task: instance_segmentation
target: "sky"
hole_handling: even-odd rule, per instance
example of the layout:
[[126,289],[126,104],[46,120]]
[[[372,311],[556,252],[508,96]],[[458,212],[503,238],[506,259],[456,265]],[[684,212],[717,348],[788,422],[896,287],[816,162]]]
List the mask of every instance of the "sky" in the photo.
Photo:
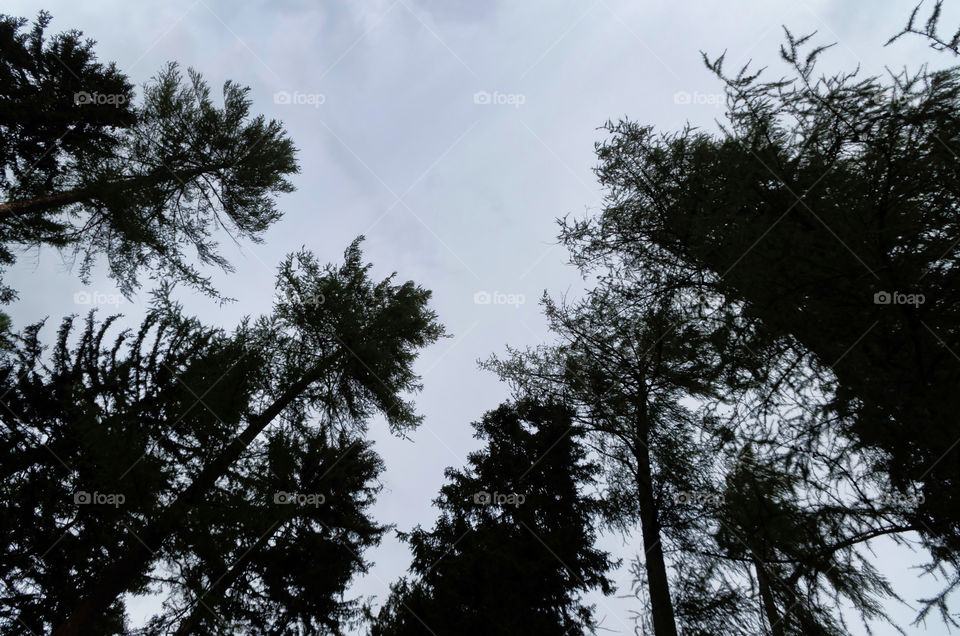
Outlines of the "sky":
[[[557,241],[557,217],[597,214],[604,195],[592,172],[604,122],[627,117],[669,133],[688,125],[714,130],[723,113],[722,86],[702,62],[701,50],[714,57],[725,51],[730,71],[751,60],[775,78],[788,72],[778,55],[785,25],[798,35],[817,30],[816,42],[837,44],[823,56],[823,72],[860,68],[866,76],[923,64],[941,68],[952,61],[909,36],[885,48],[883,44],[905,24],[913,1],[742,0],[676,2],[604,0],[502,2],[498,0],[355,0],[348,2],[189,0],[161,2],[5,1],[3,12],[33,18],[41,8],[53,13],[52,32],[75,28],[96,40],[99,59],[113,62],[140,87],[170,60],[199,71],[216,88],[229,79],[250,87],[254,111],[281,120],[299,149],[301,172],[292,179],[297,190],[278,199],[285,216],[268,231],[261,245],[221,243],[236,272],[213,277],[217,287],[237,302],[221,307],[198,294],[180,294],[186,309],[208,323],[232,328],[244,316],[269,312],[274,292],[273,279],[282,256],[305,246],[325,262],[339,262],[347,245],[359,234],[376,278],[395,272],[433,291],[432,305],[452,336],[425,350],[417,364],[425,388],[415,399],[426,421],[407,441],[390,436],[380,420],[369,431],[387,466],[374,516],[403,530],[432,523],[437,511],[431,506],[447,466],[461,467],[478,443],[469,424],[508,397],[508,389],[475,363],[510,346],[525,347],[551,341],[536,300],[544,293],[577,295],[582,279]],[[22,298],[8,309],[17,327],[49,315],[48,338],[61,316],[89,309],[73,301],[78,292],[98,293],[106,312],[121,311],[133,322],[142,315],[146,294],[125,302],[100,269],[89,285],[80,284],[75,268],[53,249],[24,253],[8,277]],[[354,594],[384,599],[388,585],[406,570],[410,556],[405,546],[391,537],[368,555],[377,565],[352,588]],[[908,568],[922,557],[877,540],[877,561],[908,602],[936,588]],[[633,634],[630,599],[595,597],[607,633]],[[638,550],[639,537],[603,536],[602,545],[627,559]],[[946,634],[941,623],[929,620],[926,631],[908,626],[914,612],[900,605],[888,608],[913,634]],[[133,599],[134,614],[147,616],[154,599]],[[620,594],[629,595],[629,575],[619,571]],[[960,23],[949,11],[943,24]],[[876,634],[895,633],[880,625]]]

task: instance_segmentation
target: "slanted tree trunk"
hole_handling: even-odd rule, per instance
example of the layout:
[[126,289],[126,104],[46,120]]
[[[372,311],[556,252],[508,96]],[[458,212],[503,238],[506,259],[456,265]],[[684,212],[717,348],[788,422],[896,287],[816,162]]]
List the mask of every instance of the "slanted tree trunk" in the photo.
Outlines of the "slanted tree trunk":
[[247,427],[214,459],[202,469],[196,478],[171,505],[162,511],[140,532],[129,543],[124,554],[110,566],[95,585],[89,595],[73,610],[68,619],[52,632],[52,636],[79,636],[87,634],[90,622],[103,613],[128,589],[133,581],[148,565],[153,555],[170,535],[174,533],[191,509],[201,502],[204,496],[270,422],[314,381],[321,376],[334,359],[327,358],[320,361],[301,376],[300,380],[293,384],[262,413],[251,420]]
[[774,600],[765,566],[758,559],[754,558],[754,564],[756,571],[762,606],[768,622],[772,636],[785,636],[785,632],[782,618],[779,614]]
[[176,172],[168,170],[134,177],[130,177],[32,198],[16,200],[0,204],[0,221],[35,213],[52,211],[67,205],[95,199],[104,193],[111,192],[115,193],[149,186],[166,181],[172,180],[181,185],[203,174],[212,172],[227,167],[227,164],[216,164]]

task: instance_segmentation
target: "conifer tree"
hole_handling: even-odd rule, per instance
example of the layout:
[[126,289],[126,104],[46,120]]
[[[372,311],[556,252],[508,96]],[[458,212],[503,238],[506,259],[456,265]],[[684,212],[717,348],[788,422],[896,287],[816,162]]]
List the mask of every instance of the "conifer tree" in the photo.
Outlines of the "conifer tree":
[[[217,606],[220,619],[234,625],[333,626],[354,616],[355,606],[330,601],[365,564],[357,554],[377,540],[383,529],[365,518],[380,467],[363,440],[367,420],[379,412],[398,433],[416,426],[421,419],[404,395],[420,387],[411,366],[419,350],[444,334],[428,304],[429,293],[411,282],[371,281],[356,241],[340,266],[321,267],[308,251],[288,257],[278,277],[279,300],[271,314],[243,322],[232,334],[180,316],[183,311],[160,291],[142,328],[107,339],[113,317],[97,323],[91,315],[78,339],[71,338],[72,318],[65,319],[52,355],[44,355],[39,324],[26,330],[3,355],[3,487],[4,547],[0,571],[9,600],[4,632],[30,630],[66,634],[117,633],[124,619],[122,594],[146,592],[154,582],[172,586],[173,613],[159,619],[176,626],[202,601]],[[314,548],[337,555],[322,578],[292,564],[288,557]],[[330,504],[320,507],[275,505],[273,494],[300,490],[327,496]],[[173,567],[173,580],[156,581],[157,571]],[[201,613],[197,626],[207,629],[212,618]],[[333,468],[327,475],[315,472],[318,464]],[[252,607],[265,610],[258,620]]]
[[587,461],[580,440],[582,430],[572,422],[569,411],[560,404],[525,401],[498,407],[473,426],[487,446],[470,455],[468,468],[447,470],[447,481],[435,503],[442,513],[432,531],[418,527],[404,537],[414,551],[410,577],[399,580],[373,624],[373,636],[394,636],[430,633],[438,636],[471,635],[587,634],[595,627],[594,608],[582,604],[579,595],[596,587],[608,595],[613,589],[604,574],[612,564],[607,554],[594,548],[593,522],[598,502],[582,492],[598,469]]
[[598,175],[608,194],[605,208],[597,218],[566,223],[562,235],[580,265],[615,260],[631,272],[668,278],[690,295],[704,294],[723,307],[735,328],[750,331],[750,347],[762,358],[792,347],[813,355],[830,397],[828,420],[838,427],[835,433],[877,453],[893,488],[904,496],[921,493],[923,504],[904,512],[941,565],[957,564],[960,551],[958,484],[960,477],[960,431],[957,427],[960,333],[957,317],[959,236],[954,215],[960,195],[956,156],[960,150],[960,71],[953,69],[894,75],[887,79],[858,77],[853,73],[818,78],[815,61],[826,47],[809,48],[809,38],[788,34],[781,53],[793,76],[770,82],[746,68],[732,76],[724,72],[722,56],[706,63],[727,86],[728,119],[717,135],[691,128],[666,134],[629,120],[608,123],[609,138],[598,145]]
[[[101,257],[124,294],[129,296],[142,285],[141,274],[183,281],[215,297],[216,291],[194,261],[229,271],[230,265],[219,252],[214,234],[222,230],[233,239],[260,241],[265,230],[282,216],[275,206],[275,195],[294,189],[287,177],[298,172],[294,146],[279,122],[252,115],[250,90],[228,80],[222,87],[222,105],[217,104],[205,79],[191,68],[184,77],[174,62],[165,67],[146,85],[138,102],[127,77],[112,64],[97,63],[91,40],[83,40],[80,31],[67,31],[46,40],[45,31],[52,17],[42,11],[31,30],[24,32],[25,19],[0,15],[0,204],[0,265],[14,262],[17,248],[51,246],[80,259],[79,273],[85,281]],[[10,300],[15,292],[8,287],[0,300]]]
[[718,348],[711,342],[710,331],[695,323],[679,298],[662,295],[651,303],[639,287],[610,276],[588,292],[584,300],[562,305],[545,296],[543,301],[551,329],[559,343],[520,351],[510,349],[504,359],[493,358],[484,365],[509,383],[519,395],[560,400],[571,407],[591,446],[603,461],[605,486],[603,511],[610,526],[629,532],[639,525],[652,627],[658,636],[677,634],[676,617],[666,554],[669,547],[666,524],[676,491],[706,491],[711,485],[705,477],[710,461],[703,453],[696,436],[701,413],[685,399],[712,397],[719,379]]

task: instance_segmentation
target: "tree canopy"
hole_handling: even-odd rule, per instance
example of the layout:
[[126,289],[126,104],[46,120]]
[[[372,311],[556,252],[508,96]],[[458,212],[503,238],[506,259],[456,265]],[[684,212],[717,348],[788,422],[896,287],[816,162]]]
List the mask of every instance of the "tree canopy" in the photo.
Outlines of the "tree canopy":
[[[243,322],[233,333],[182,317],[182,310],[160,293],[142,327],[107,338],[116,316],[98,322],[91,313],[77,338],[71,338],[75,318],[64,319],[54,351],[45,355],[38,323],[14,338],[3,362],[4,552],[1,577],[13,591],[3,631],[116,632],[124,622],[121,594],[168,588],[172,605],[156,625],[174,624],[196,613],[193,630],[212,623],[333,628],[358,608],[332,600],[366,564],[358,554],[377,541],[384,529],[364,515],[377,489],[380,461],[363,438],[368,420],[379,412],[397,432],[414,428],[421,419],[404,395],[419,388],[411,366],[419,350],[444,334],[428,304],[429,293],[410,282],[370,281],[357,241],[346,252],[344,264],[321,267],[307,251],[289,257],[278,277],[278,288],[285,292],[271,314]],[[321,577],[311,568],[293,568],[298,551],[332,552]],[[276,493],[316,495],[324,500],[289,503]],[[219,609],[207,615],[198,603]],[[292,600],[307,594],[299,607]]]
[[922,492],[923,503],[908,514],[938,558],[955,558],[958,549],[957,488],[960,460],[956,445],[956,384],[960,370],[956,288],[957,233],[954,213],[960,193],[956,157],[960,144],[960,69],[859,79],[854,73],[816,78],[815,63],[824,46],[803,54],[810,37],[795,38],[789,33],[781,55],[796,73],[792,78],[766,82],[747,68],[730,77],[723,70],[723,57],[706,62],[728,86],[728,122],[719,135],[690,128],[666,135],[629,120],[608,123],[609,138],[598,145],[598,174],[608,193],[604,212],[593,220],[567,222],[563,235],[581,265],[612,258],[628,267],[669,272],[685,290],[715,299],[729,314],[750,324],[751,346],[756,352],[781,353],[786,345],[813,354],[842,431],[864,448],[880,451],[875,457],[900,493]]
[[[49,13],[34,21],[0,14],[0,267],[14,264],[19,249],[48,246],[80,259],[79,276],[87,281],[102,258],[121,292],[129,297],[151,280],[146,317],[125,329],[122,315],[66,315],[52,335],[45,320],[17,328],[0,312],[0,629],[5,634],[343,634],[369,628],[370,636],[596,634],[606,627],[589,594],[615,592],[609,573],[621,563],[596,545],[601,532],[617,533],[636,549],[630,564],[637,633],[843,636],[857,620],[868,632],[879,622],[903,633],[889,609],[902,600],[870,551],[879,537],[907,547],[918,536],[942,590],[920,601],[918,624],[936,609],[946,625],[959,626],[947,600],[960,586],[960,392],[960,278],[960,67],[864,77],[857,72],[818,76],[817,63],[828,48],[786,30],[780,54],[790,73],[773,81],[749,64],[730,74],[723,55],[703,61],[725,87],[727,112],[715,132],[689,126],[669,133],[627,118],[608,122],[596,150],[604,207],[593,216],[560,220],[560,238],[587,284],[580,298],[542,296],[550,341],[490,357],[479,365],[505,382],[511,398],[472,424],[481,448],[444,473],[434,522],[395,530],[412,555],[409,570],[390,585],[380,605],[351,595],[355,580],[370,571],[369,553],[393,527],[372,513],[386,467],[367,432],[374,419],[404,438],[424,420],[410,396],[423,388],[414,366],[421,351],[446,336],[427,289],[412,281],[373,277],[356,238],[333,265],[304,248],[279,263],[271,311],[228,327],[191,317],[172,295],[178,281],[220,300],[206,267],[230,268],[217,237],[256,241],[282,216],[275,197],[291,191],[297,151],[280,123],[253,113],[249,89],[227,80],[218,101],[200,73],[169,62],[136,94],[128,78],[75,29],[48,37]],[[960,55],[960,33],[941,35],[942,0],[936,0],[923,26],[916,7],[901,34],[923,35],[935,50]],[[150,619],[132,616],[127,599],[150,595],[163,603]],[[18,293],[0,281],[0,303],[11,304]]]
[[513,635],[590,633],[595,625],[594,608],[581,603],[580,594],[596,588],[609,595],[613,588],[604,573],[613,565],[607,554],[594,548],[593,522],[598,502],[583,493],[596,471],[578,440],[581,434],[564,405],[529,401],[502,405],[475,424],[476,437],[487,442],[483,449],[470,455],[466,469],[447,469],[447,481],[435,502],[441,515],[432,531],[418,527],[403,536],[413,551],[410,579],[399,580],[373,625],[372,636],[482,634]]
[[[192,68],[185,76],[174,62],[164,67],[145,85],[138,103],[128,78],[112,64],[97,63],[92,42],[74,29],[47,39],[44,32],[52,17],[42,11],[32,29],[23,32],[26,19],[0,15],[0,165],[3,169],[0,178],[0,264],[14,263],[17,249],[46,245],[79,259],[79,275],[86,281],[98,259],[105,259],[109,273],[126,296],[142,286],[141,275],[184,282],[211,295],[219,296],[200,267],[212,265],[229,271],[230,265],[218,250],[215,233],[224,232],[234,240],[260,241],[265,230],[281,217],[274,196],[294,189],[288,178],[299,171],[294,146],[279,122],[252,114],[249,90],[230,80],[223,84],[221,105],[215,103],[209,84]],[[7,287],[5,298],[11,299],[15,292]]]

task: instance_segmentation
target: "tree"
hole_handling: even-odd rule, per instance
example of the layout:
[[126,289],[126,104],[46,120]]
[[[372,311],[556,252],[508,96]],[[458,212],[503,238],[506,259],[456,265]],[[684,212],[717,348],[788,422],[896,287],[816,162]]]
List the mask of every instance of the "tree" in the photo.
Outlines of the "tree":
[[178,566],[173,603],[168,601],[169,611],[151,620],[149,634],[214,634],[239,628],[249,633],[295,633],[338,634],[359,620],[361,612],[357,601],[342,599],[348,584],[355,575],[368,571],[361,554],[378,543],[385,528],[374,523],[365,513],[380,488],[374,482],[384,466],[367,441],[341,432],[332,440],[328,431],[310,430],[304,425],[275,428],[242,465],[205,509],[195,511],[163,557]]
[[[381,412],[396,432],[416,426],[421,419],[403,395],[420,387],[411,367],[418,351],[444,334],[428,304],[429,292],[411,283],[371,282],[357,241],[347,250],[344,265],[321,267],[308,251],[288,257],[277,280],[281,295],[273,312],[227,333],[181,317],[181,310],[159,290],[153,311],[136,335],[123,331],[109,345],[105,339],[113,318],[98,325],[90,317],[77,345],[69,345],[72,318],[64,322],[52,358],[46,363],[39,337],[40,325],[29,328],[4,357],[4,476],[4,556],[0,570],[11,600],[4,631],[27,629],[65,634],[120,631],[124,615],[121,597],[163,582],[173,588],[171,611],[194,611],[201,600],[219,608],[222,620],[254,626],[252,608],[271,609],[264,619],[273,626],[332,625],[353,615],[352,606],[331,600],[365,564],[356,552],[376,542],[383,529],[364,518],[380,463],[361,439],[370,416]],[[321,508],[275,505],[271,493],[293,488],[320,489],[331,501]],[[291,566],[289,558],[310,548],[338,554],[321,577]],[[336,468],[325,475],[314,471],[318,464]],[[172,569],[177,575],[156,580],[163,569]],[[226,568],[225,579],[217,583],[216,571]],[[207,628],[205,614],[195,624]]]
[[560,305],[545,296],[543,302],[551,330],[559,339],[559,343],[520,351],[510,349],[504,361],[494,357],[484,365],[509,382],[518,395],[559,400],[573,408],[575,420],[584,428],[591,447],[603,458],[607,490],[603,509],[610,524],[624,531],[632,531],[638,522],[640,527],[653,630],[659,636],[676,634],[676,620],[667,567],[665,526],[673,492],[707,490],[710,460],[696,439],[700,414],[688,401],[713,397],[720,375],[719,352],[708,328],[693,319],[688,305],[678,296],[661,295],[653,302],[646,294],[662,281],[626,281],[613,272],[606,276],[580,302]]
[[[80,275],[86,281],[97,258],[105,256],[110,274],[128,297],[142,285],[136,275],[149,270],[152,276],[184,281],[216,297],[208,278],[190,260],[230,271],[230,265],[219,252],[212,233],[221,229],[233,238],[260,241],[265,230],[281,216],[273,201],[276,194],[294,189],[286,177],[298,172],[295,149],[279,122],[251,115],[249,89],[227,81],[223,87],[223,106],[215,105],[208,84],[192,68],[185,79],[172,62],[145,86],[141,104],[134,103],[132,86],[113,64],[105,66],[95,61],[92,41],[82,41],[80,31],[63,32],[46,42],[43,35],[51,16],[42,11],[30,33],[22,33],[25,20],[0,15],[0,75],[4,81],[0,117],[0,189],[4,200],[0,205],[0,263],[13,263],[15,247],[53,246],[81,258]],[[6,300],[14,296],[7,288]]]
[[896,627],[884,609],[890,597],[899,600],[887,581],[858,549],[872,538],[905,531],[907,527],[894,524],[883,524],[873,510],[856,510],[829,500],[824,503],[824,486],[802,478],[787,459],[777,457],[758,459],[749,446],[736,459],[727,475],[722,501],[715,514],[719,522],[711,542],[702,544],[704,551],[715,550],[729,572],[739,570],[757,582],[745,595],[756,599],[770,633],[776,636],[816,634],[840,635],[849,633],[843,612],[847,606],[859,612],[867,629],[869,620],[882,620]]
[[916,24],[916,18],[923,4],[923,0],[914,7],[909,17],[908,21],[903,30],[888,40],[887,45],[903,36],[909,34],[919,35],[929,40],[930,47],[938,51],[950,51],[960,56],[960,28],[946,41],[939,33],[939,23],[941,16],[943,4],[943,0],[935,0],[927,20],[921,29]]
[[[818,369],[788,350],[751,352],[763,334],[708,296],[692,296],[683,280],[655,270],[641,274],[608,261],[602,268],[584,270],[597,281],[579,302],[559,304],[545,296],[546,315],[559,343],[516,352],[486,363],[522,395],[561,400],[572,407],[591,447],[605,466],[602,508],[609,524],[627,534],[639,526],[643,551],[634,566],[637,597],[645,602],[640,618],[658,634],[679,628],[685,634],[729,633],[747,635],[778,627],[786,633],[837,633],[843,623],[841,602],[858,610],[864,619],[890,621],[882,607],[893,591],[859,551],[869,539],[910,530],[899,511],[875,504],[890,485],[869,469],[874,457],[836,435],[819,406],[822,401]],[[757,502],[766,501],[782,521],[779,527],[764,518]],[[758,459],[744,464],[744,454]]]
[[560,404],[527,401],[499,406],[474,425],[477,438],[486,440],[486,447],[470,455],[467,469],[445,471],[448,481],[435,502],[442,514],[430,532],[418,527],[404,536],[413,550],[412,578],[399,580],[376,619],[371,633],[377,636],[432,633],[438,636],[484,634],[510,635],[591,633],[594,627],[593,608],[582,605],[578,595],[596,587],[608,595],[613,588],[604,575],[612,564],[607,554],[593,548],[592,522],[598,503],[580,492],[597,471],[587,460],[578,439],[583,432],[571,420],[570,412]]
[[908,543],[901,535],[914,527],[904,519],[904,503],[894,493],[875,453],[838,434],[838,424],[825,410],[825,376],[811,355],[787,349],[772,356],[735,356],[725,378],[723,400],[709,407],[710,415],[700,420],[700,436],[710,458],[707,480],[717,497],[680,493],[688,501],[669,510],[666,526],[680,566],[673,584],[683,634],[845,634],[852,609],[869,632],[877,621],[899,628],[886,612],[891,600],[900,600],[873,564],[870,540],[886,536],[901,544]]
[[876,452],[894,488],[905,495],[918,488],[925,503],[905,513],[938,560],[955,561],[960,552],[958,483],[960,460],[955,414],[960,406],[955,388],[960,378],[960,332],[957,317],[958,236],[956,214],[960,193],[956,156],[960,143],[960,71],[954,69],[895,75],[885,84],[877,78],[855,79],[855,73],[815,79],[815,61],[825,47],[802,53],[810,37],[796,38],[788,33],[782,55],[796,76],[766,83],[745,68],[732,78],[723,73],[723,57],[706,63],[727,84],[728,121],[717,135],[689,128],[675,134],[656,134],[651,127],[628,121],[607,124],[610,139],[598,144],[598,176],[608,192],[605,208],[597,218],[566,223],[563,236],[582,264],[614,258],[634,271],[668,272],[690,294],[706,294],[752,330],[757,352],[792,346],[813,354],[824,375],[839,433]]
[[[40,339],[41,323],[28,328],[5,349],[2,367],[2,501],[3,546],[0,571],[4,586],[3,632],[14,634],[44,633],[65,617],[71,606],[82,599],[92,577],[109,562],[109,550],[130,535],[125,524],[143,519],[152,505],[178,477],[175,461],[182,457],[185,464],[224,421],[228,427],[238,418],[225,387],[246,391],[243,378],[256,378],[256,364],[246,367],[242,361],[232,369],[220,365],[237,354],[219,334],[192,321],[181,321],[158,312],[148,317],[136,332],[123,332],[103,345],[114,318],[98,323],[89,315],[74,345],[69,342],[76,319],[64,319],[49,357]],[[187,410],[191,398],[177,376],[194,383],[207,373],[228,368],[223,382],[208,393],[206,402],[219,412],[219,421],[205,408]],[[92,633],[121,633],[125,610],[118,600],[88,624]],[[134,592],[141,590],[147,581],[140,575],[128,588]]]
[[2,76],[3,116],[0,122],[0,158],[4,169],[0,179],[3,189],[18,198],[40,197],[58,189],[67,172],[76,166],[112,158],[119,144],[118,132],[128,129],[136,122],[133,87],[113,63],[104,66],[96,60],[91,39],[84,41],[79,30],[60,33],[47,41],[44,33],[52,19],[51,14],[41,11],[31,30],[23,32],[27,19],[0,15],[0,38],[2,42],[0,72]]

